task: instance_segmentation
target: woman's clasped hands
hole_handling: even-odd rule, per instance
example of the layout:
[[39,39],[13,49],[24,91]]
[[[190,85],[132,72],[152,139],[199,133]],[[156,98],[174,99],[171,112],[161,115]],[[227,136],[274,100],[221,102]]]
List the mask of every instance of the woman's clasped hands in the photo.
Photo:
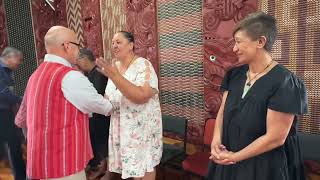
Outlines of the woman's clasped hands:
[[219,143],[214,143],[214,141],[211,145],[211,154],[209,158],[209,159],[213,161],[217,164],[224,165],[230,165],[234,164],[238,161],[237,159],[237,155],[235,152],[229,151],[227,149],[223,144]]

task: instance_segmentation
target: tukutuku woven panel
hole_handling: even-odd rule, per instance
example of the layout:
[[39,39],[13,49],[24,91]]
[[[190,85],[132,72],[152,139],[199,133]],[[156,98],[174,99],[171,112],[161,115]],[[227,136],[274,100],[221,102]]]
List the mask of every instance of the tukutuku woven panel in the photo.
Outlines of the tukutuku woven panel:
[[111,42],[113,37],[116,32],[121,30],[125,30],[126,22],[126,15],[124,9],[125,5],[125,1],[123,0],[101,0],[100,2],[101,22],[102,30],[103,48],[104,54],[103,52],[105,59],[111,60],[112,56],[112,42]]
[[310,0],[306,1],[302,0],[290,0],[286,1],[278,0],[275,1],[271,0],[261,0],[259,5],[261,10],[275,16],[277,20],[279,32],[279,35],[273,50],[273,57],[279,62],[298,75],[305,82],[307,89],[309,106],[308,107],[309,113],[301,117],[299,129],[301,131],[310,134],[320,134],[320,53],[320,0]]
[[7,19],[7,23],[9,42],[9,46],[15,47],[23,52],[24,61],[22,65],[14,74],[14,78],[16,83],[15,90],[18,95],[23,95],[28,80],[33,71],[36,69],[37,65],[34,37],[32,25],[31,10],[29,1],[22,1],[4,0]]
[[202,139],[203,127],[205,115],[203,101],[204,103],[203,91],[204,93],[203,70],[203,57],[202,24],[202,0],[159,0],[157,5],[158,9],[158,19],[159,47],[160,51],[159,55],[160,61],[160,83],[162,110],[162,114],[169,114],[180,117],[184,117],[188,119],[188,141],[195,143],[201,143]]
[[67,19],[68,23],[68,27],[76,32],[77,38],[79,42],[82,46],[84,46],[83,27],[82,17],[81,12],[81,4],[80,0],[67,0],[66,3]]

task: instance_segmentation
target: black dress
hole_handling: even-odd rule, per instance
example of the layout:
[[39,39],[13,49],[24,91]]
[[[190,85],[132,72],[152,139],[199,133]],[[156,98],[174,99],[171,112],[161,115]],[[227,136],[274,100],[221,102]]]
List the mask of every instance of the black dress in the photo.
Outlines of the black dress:
[[[243,89],[247,78],[246,74],[249,65],[245,65],[231,69],[226,75],[222,83],[222,91],[228,91],[228,95],[224,109],[223,126],[222,143],[231,151],[236,152],[244,148],[250,144],[255,140],[266,133],[266,117],[268,108],[277,111],[299,115],[307,112],[307,99],[305,86],[301,80],[283,66],[278,64],[274,67],[265,75],[258,79],[252,86],[243,99],[242,97]],[[234,165],[226,165],[211,164],[209,167],[208,179],[221,180],[305,180],[304,173],[296,131],[297,121],[297,116],[295,116],[294,122],[284,145],[262,154],[242,161]]]

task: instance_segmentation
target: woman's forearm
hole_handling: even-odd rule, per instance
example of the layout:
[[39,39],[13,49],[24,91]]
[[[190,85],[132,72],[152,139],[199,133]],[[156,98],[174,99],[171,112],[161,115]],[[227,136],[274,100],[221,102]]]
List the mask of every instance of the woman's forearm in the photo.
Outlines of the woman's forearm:
[[214,131],[213,134],[213,141],[219,141],[220,144],[221,142],[221,140],[223,128],[222,129],[223,125],[223,115],[225,103],[228,95],[228,93],[226,90],[223,94],[222,100],[219,110],[217,114],[215,125]]
[[254,157],[271,150],[282,145],[284,142],[285,141],[281,138],[276,137],[274,136],[270,136],[266,134],[265,134],[254,141],[246,147],[243,149],[235,153],[235,158],[237,162],[240,161],[248,159],[252,157]]
[[218,143],[221,143],[222,131],[223,119],[223,115],[224,114],[220,113],[220,109],[219,111],[216,118],[215,126],[213,134],[213,141],[217,142],[218,140]]
[[258,138],[246,147],[238,152],[235,153],[236,158],[237,160],[235,161],[243,160],[259,155],[263,153],[271,150],[280,146],[284,144],[287,137],[291,128],[292,124],[294,120],[294,114],[285,113],[276,111],[269,109],[268,110],[267,115],[266,130],[266,134]]
[[152,96],[152,91],[151,87],[150,89],[139,86],[137,86],[132,83],[119,74],[117,74],[109,77],[124,96],[131,101],[137,104],[142,104],[147,102]]

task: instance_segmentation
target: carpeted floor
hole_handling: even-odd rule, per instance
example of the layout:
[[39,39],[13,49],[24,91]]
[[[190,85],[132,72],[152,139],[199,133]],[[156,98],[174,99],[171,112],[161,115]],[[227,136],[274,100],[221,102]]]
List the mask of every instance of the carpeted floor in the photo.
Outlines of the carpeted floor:
[[[201,178],[190,175],[187,175],[181,170],[176,169],[167,167],[163,168],[164,167],[157,167],[157,180],[201,180]],[[10,167],[8,161],[0,157],[0,180],[14,180],[14,177],[12,176]],[[192,154],[198,150],[198,148],[192,145],[187,145],[187,150],[188,154]],[[307,176],[309,180],[320,180],[320,176],[318,175],[309,173]],[[164,138],[165,143],[177,143],[175,140]],[[121,180],[121,179],[120,175],[114,174],[112,180]],[[26,146],[23,146],[24,153],[25,151],[26,153]],[[24,158],[26,158],[26,154],[25,152],[24,154]],[[95,179],[97,180],[101,179],[99,178],[100,179]]]

